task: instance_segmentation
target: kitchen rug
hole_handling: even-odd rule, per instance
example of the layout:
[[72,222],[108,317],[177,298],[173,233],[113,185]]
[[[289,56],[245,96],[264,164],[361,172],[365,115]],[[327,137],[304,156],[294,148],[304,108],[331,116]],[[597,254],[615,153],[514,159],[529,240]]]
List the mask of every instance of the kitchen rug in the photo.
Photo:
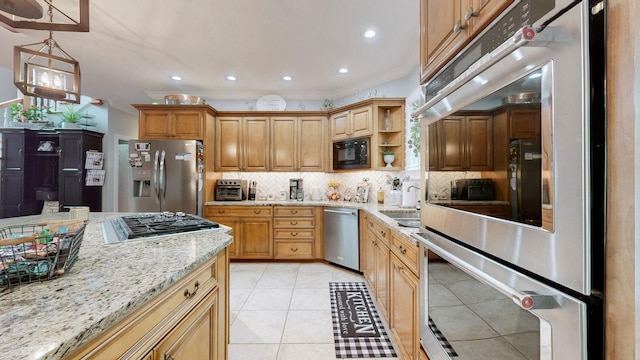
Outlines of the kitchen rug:
[[333,322],[336,358],[358,358],[397,357],[395,350],[379,315],[376,310],[372,299],[364,282],[329,282]]

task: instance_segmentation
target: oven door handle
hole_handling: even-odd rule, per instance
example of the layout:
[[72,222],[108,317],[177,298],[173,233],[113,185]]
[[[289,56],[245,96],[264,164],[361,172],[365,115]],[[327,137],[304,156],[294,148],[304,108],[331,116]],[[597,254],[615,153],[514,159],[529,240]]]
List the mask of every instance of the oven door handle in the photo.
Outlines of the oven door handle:
[[555,39],[556,33],[553,28],[546,28],[544,33],[538,32],[529,26],[525,26],[519,30],[508,40],[491,52],[485,55],[474,63],[466,70],[442,89],[438,94],[426,103],[419,107],[411,116],[418,117],[434,105],[493,65],[522,46],[545,46]]

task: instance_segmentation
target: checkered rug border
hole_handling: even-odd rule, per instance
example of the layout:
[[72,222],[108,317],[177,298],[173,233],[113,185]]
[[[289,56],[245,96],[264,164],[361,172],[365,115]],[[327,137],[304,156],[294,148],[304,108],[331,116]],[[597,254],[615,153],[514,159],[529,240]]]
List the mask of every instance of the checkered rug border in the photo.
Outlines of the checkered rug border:
[[428,319],[428,324],[429,328],[435,336],[437,340],[446,352],[450,357],[457,357],[458,355],[453,347],[442,333],[437,327],[437,326],[430,316]]
[[[388,334],[376,309],[373,301],[364,282],[329,282],[330,290],[335,344],[336,358],[357,358],[398,357],[389,338]],[[337,302],[335,292],[340,290],[345,291],[350,291],[363,290],[366,302],[370,310],[379,333],[378,337],[342,337],[339,318]]]

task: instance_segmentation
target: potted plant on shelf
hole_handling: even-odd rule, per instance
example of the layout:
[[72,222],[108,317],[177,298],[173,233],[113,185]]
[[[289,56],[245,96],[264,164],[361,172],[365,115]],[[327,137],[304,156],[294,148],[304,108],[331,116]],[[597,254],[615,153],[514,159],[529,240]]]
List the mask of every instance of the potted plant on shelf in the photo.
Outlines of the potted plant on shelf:
[[391,165],[395,159],[394,152],[393,150],[384,150],[383,153],[383,159],[386,164],[387,164],[386,167],[392,167],[392,165]]
[[62,122],[62,128],[77,128],[77,122],[81,119],[82,115],[78,109],[71,105],[67,105],[64,109],[61,114]]

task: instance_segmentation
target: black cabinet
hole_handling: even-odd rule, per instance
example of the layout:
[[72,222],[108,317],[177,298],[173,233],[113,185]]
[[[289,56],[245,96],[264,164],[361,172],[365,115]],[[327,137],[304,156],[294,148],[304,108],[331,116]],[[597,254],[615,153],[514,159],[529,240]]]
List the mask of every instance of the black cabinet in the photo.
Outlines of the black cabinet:
[[84,167],[87,151],[92,150],[102,151],[102,140],[103,134],[85,130],[45,130],[37,131],[25,129],[0,129],[2,152],[0,159],[0,214],[2,218],[37,214],[41,213],[45,200],[59,200],[60,211],[67,211],[67,206],[88,205],[92,211],[101,211],[102,195],[102,186],[85,186],[86,171]]
[[67,206],[89,206],[91,212],[99,212],[102,208],[102,186],[86,186],[85,183],[86,172],[84,168],[86,157],[86,152],[91,150],[102,151],[102,138],[103,134],[90,131],[64,130],[59,130],[59,193],[59,201],[60,211],[65,211]]

